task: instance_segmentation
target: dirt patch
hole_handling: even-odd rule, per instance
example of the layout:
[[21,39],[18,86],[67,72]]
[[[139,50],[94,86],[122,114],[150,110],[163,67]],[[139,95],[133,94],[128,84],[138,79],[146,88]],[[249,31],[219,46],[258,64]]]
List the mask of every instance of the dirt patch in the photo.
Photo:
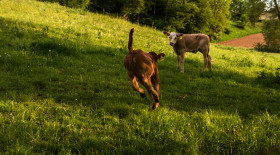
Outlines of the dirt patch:
[[263,33],[257,33],[259,34],[255,34],[247,36],[240,38],[230,40],[217,43],[215,43],[221,45],[230,46],[239,47],[252,48],[258,43],[265,44],[264,37],[262,34]]

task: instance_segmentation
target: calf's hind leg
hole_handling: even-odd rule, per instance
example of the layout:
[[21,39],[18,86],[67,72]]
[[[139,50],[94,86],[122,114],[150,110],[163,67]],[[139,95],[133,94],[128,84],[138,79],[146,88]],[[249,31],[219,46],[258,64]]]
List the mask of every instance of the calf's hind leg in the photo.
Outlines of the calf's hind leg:
[[131,73],[127,73],[129,74],[130,82],[131,80],[131,85],[133,89],[134,90],[139,92],[141,97],[145,97],[145,91],[141,88],[139,86],[135,76]]
[[211,56],[208,54],[208,66],[210,71],[212,71]]
[[204,59],[204,63],[202,71],[204,72],[208,63],[208,51],[206,50],[202,52],[203,54]]
[[158,94],[159,95],[160,94],[159,85],[159,78],[158,74],[156,74],[153,76],[152,76],[151,80],[152,78],[152,83],[154,87]]
[[151,82],[151,78],[143,78],[142,80],[143,84],[148,91],[153,101],[153,106],[151,107],[155,110],[159,105],[159,97],[158,93],[153,87]]

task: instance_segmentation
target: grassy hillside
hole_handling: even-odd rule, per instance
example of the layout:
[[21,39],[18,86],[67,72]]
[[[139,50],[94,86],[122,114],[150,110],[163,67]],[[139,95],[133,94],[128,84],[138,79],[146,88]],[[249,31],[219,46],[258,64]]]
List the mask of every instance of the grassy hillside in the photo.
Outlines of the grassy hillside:
[[253,34],[260,33],[261,33],[261,28],[262,23],[256,23],[255,27],[254,27],[249,24],[243,28],[239,28],[237,23],[231,21],[219,38],[218,38],[215,40],[211,40],[211,42],[216,43],[214,42],[219,42],[234,39],[239,38]]
[[[262,53],[251,50],[219,46],[211,44],[211,53],[213,64],[213,72],[201,72],[203,64],[202,54],[187,54],[184,74],[176,71],[176,57],[168,43],[168,39],[159,31],[146,27],[141,27],[120,19],[113,18],[106,16],[62,7],[57,4],[43,3],[32,0],[0,0],[0,7],[0,153],[13,154],[30,154],[37,153],[70,154],[74,153],[85,154],[95,153],[118,154],[218,154],[249,154],[273,152],[279,152],[280,146],[280,93],[279,54]],[[146,51],[165,52],[166,56],[164,61],[158,63],[161,83],[160,106],[155,112],[151,110],[152,102],[150,98],[141,98],[138,93],[133,91],[123,66],[123,59],[127,52],[128,33],[131,27],[135,27],[134,39],[134,48]]]

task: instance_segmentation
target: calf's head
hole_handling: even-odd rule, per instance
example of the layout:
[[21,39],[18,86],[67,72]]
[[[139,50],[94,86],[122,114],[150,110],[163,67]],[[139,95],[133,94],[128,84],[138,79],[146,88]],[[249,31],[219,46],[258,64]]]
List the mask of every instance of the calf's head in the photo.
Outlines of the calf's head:
[[180,36],[184,35],[182,34],[184,33],[178,33],[174,32],[168,33],[169,32],[164,32],[162,33],[168,36],[169,36],[169,43],[172,47],[175,43],[176,44],[177,41],[179,40]]

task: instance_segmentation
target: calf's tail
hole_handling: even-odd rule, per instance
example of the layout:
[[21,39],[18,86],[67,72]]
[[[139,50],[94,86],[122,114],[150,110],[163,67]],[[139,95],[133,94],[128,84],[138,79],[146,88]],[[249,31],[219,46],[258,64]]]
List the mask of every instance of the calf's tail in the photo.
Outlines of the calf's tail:
[[130,31],[129,35],[128,48],[129,52],[132,53],[133,53],[133,37],[134,29],[133,27]]

